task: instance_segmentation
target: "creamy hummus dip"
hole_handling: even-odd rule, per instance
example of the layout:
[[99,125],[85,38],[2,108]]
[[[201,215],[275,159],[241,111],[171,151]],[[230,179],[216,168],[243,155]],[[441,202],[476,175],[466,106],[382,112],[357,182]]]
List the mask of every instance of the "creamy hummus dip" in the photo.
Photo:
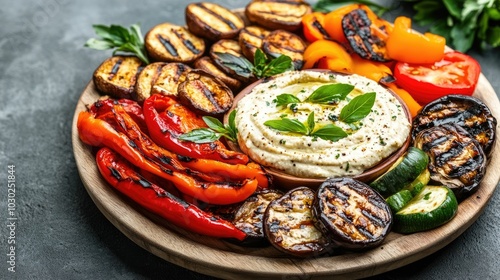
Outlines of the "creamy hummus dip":
[[[308,70],[288,72],[274,77],[254,87],[251,92],[239,101],[236,108],[237,112],[235,120],[238,131],[238,146],[255,161],[267,167],[272,167],[294,176],[313,178],[355,176],[372,167],[401,147],[409,135],[411,125],[400,102],[387,90],[372,80],[356,75],[345,75]],[[284,117],[306,123],[307,118],[313,110],[316,126],[334,124],[348,133],[347,137],[334,141],[288,132],[282,132],[265,125],[266,121],[280,119]],[[291,106],[276,106],[276,96],[283,94],[291,94],[303,101],[321,86],[335,83],[352,84],[355,88],[347,96],[336,104],[320,104],[301,102]],[[375,103],[367,116],[354,124],[347,124],[337,119],[342,109],[355,97],[368,92],[376,92]]]

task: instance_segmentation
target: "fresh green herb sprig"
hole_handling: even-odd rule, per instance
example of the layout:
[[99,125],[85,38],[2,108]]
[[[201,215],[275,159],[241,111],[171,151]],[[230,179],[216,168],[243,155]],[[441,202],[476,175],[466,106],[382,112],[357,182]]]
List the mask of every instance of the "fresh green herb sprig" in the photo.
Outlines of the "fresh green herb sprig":
[[302,101],[294,95],[285,93],[278,95],[274,101],[276,104],[276,106],[286,106],[289,104],[293,104],[305,102],[320,104],[333,104],[345,99],[348,94],[354,89],[354,85],[346,84],[339,83],[335,84],[323,85],[318,88],[309,96],[303,101]]
[[237,142],[237,129],[235,123],[236,110],[233,110],[230,114],[228,118],[228,124],[225,125],[215,118],[214,117],[206,116],[203,117],[204,122],[207,124],[208,128],[202,128],[194,129],[187,133],[180,135],[178,139],[192,142],[200,144],[203,143],[210,143],[219,140],[221,136],[233,142]]
[[264,78],[279,74],[293,69],[293,66],[291,58],[285,55],[280,55],[274,58],[270,58],[259,49],[257,49],[254,58],[254,63],[252,64],[249,60],[244,57],[240,57],[227,53],[216,52],[215,54],[221,59],[222,64],[236,72],[239,75],[246,78],[251,78],[253,75],[258,78]]
[[423,0],[419,1],[411,0],[406,2],[414,2],[413,8],[416,12],[413,18],[416,23],[422,26],[430,26],[429,31],[433,33],[438,34],[446,38],[447,44],[459,51],[466,52],[472,48],[475,42],[482,47],[490,46],[495,47],[500,47],[500,0]]
[[134,24],[128,29],[119,25],[112,25],[108,26],[102,25],[93,25],[94,30],[99,39],[92,38],[87,41],[84,46],[87,47],[99,50],[115,49],[113,55],[119,52],[131,53],[135,55],[146,64],[149,64],[149,62],[145,48],[143,38],[139,24]]

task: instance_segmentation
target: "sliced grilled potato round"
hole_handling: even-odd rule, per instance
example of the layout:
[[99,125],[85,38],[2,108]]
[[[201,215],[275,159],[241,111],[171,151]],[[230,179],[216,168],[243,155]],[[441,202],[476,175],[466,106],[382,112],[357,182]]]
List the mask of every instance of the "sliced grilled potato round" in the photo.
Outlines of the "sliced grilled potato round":
[[280,55],[287,55],[292,59],[293,65],[296,70],[300,70],[304,64],[304,60],[303,55],[306,45],[304,41],[297,35],[293,33],[283,30],[275,30],[267,35],[264,39],[262,47],[264,52],[272,57],[277,57]]
[[238,33],[245,25],[244,21],[237,15],[231,11],[215,3],[203,2],[189,4],[185,9],[186,18],[186,22],[189,30],[194,34],[212,41],[216,41],[222,39],[230,39],[236,37]]
[[211,47],[210,52],[210,56],[215,64],[225,73],[229,76],[233,77],[241,81],[246,84],[254,80],[255,78],[252,72],[253,64],[246,59],[241,50],[239,43],[234,40],[225,39],[215,42]]
[[156,62],[148,65],[142,70],[138,77],[135,89],[135,100],[139,102],[143,101],[152,95],[157,93],[167,95],[177,95],[178,81],[180,76],[185,72],[190,70],[192,68],[182,63],[172,63]]
[[190,63],[202,56],[205,50],[205,44],[204,40],[196,36],[184,27],[169,23],[162,23],[152,28],[145,36],[145,46],[149,56],[156,61]]
[[227,74],[218,68],[210,57],[206,56],[195,61],[194,66],[195,68],[203,70],[212,75],[218,78],[225,84],[233,91],[233,93],[238,91],[241,88],[242,84],[240,81],[227,75]]
[[267,1],[253,1],[248,4],[245,9],[245,14],[249,21],[267,28],[271,30],[281,29],[289,31],[297,31],[301,26],[302,16],[312,12],[311,6],[308,3],[301,1],[265,0]]
[[241,51],[248,60],[252,62],[254,61],[254,55],[257,49],[261,49],[262,47],[263,39],[271,32],[264,28],[257,26],[248,26],[240,31],[238,41],[241,48]]
[[105,60],[93,73],[93,81],[98,91],[102,94],[106,94],[116,98],[123,98],[132,99],[132,97],[137,79],[137,75],[142,71],[142,63],[140,59],[134,56],[114,56]]
[[325,253],[331,249],[330,243],[324,234],[320,230],[316,228],[312,208],[315,195],[314,191],[306,187],[300,187],[291,190],[278,199],[271,202],[267,208],[264,217],[264,229],[267,237],[271,244],[279,250],[289,254],[301,257],[309,257],[318,256]]
[[487,160],[482,148],[478,142],[464,129],[457,125],[450,123],[437,126],[426,129],[417,134],[414,141],[414,145],[428,154],[429,158],[429,168],[431,180],[435,181],[452,189],[458,199],[462,199],[476,191],[485,173]]
[[489,108],[479,99],[471,96],[459,95],[447,95],[428,103],[413,120],[413,127],[412,134],[413,138],[421,131],[425,129],[443,124],[453,123],[459,125],[470,133],[481,145],[484,151],[487,156],[491,154],[492,148],[495,142],[497,120],[493,116]]
[[232,222],[235,226],[247,234],[247,236],[245,244],[250,245],[261,245],[268,244],[264,232],[264,226],[263,224],[264,214],[269,204],[274,200],[280,198],[283,194],[281,191],[273,189],[266,189],[255,193],[246,200],[236,211],[235,217]]
[[329,178],[319,187],[314,205],[314,212],[320,226],[333,242],[342,247],[352,249],[362,249],[371,248],[380,244],[388,234],[392,226],[393,218],[392,213],[390,208],[382,196],[367,185],[351,178]]
[[234,97],[232,91],[219,79],[200,69],[196,69],[185,73],[181,77],[178,92],[179,101],[190,108],[195,112],[201,115],[212,115],[217,116],[225,113],[232,107]]

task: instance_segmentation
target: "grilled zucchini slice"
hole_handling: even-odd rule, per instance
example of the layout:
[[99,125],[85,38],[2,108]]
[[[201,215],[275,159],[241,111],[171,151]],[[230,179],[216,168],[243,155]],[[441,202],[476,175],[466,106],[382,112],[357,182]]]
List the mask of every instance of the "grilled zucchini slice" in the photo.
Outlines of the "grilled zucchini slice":
[[447,95],[431,102],[424,106],[418,115],[414,118],[412,134],[413,138],[421,131],[425,129],[443,124],[453,123],[459,125],[470,133],[481,145],[486,155],[490,155],[496,139],[496,130],[497,120],[491,113],[490,109],[479,99],[471,96],[459,95]]
[[200,37],[205,38],[211,41],[216,41],[222,39],[228,39],[235,38],[245,25],[244,21],[236,14],[226,8],[214,3],[203,2],[188,4],[185,10],[186,22],[189,30],[194,34]]
[[398,192],[390,196],[386,199],[386,201],[389,206],[390,207],[393,214],[396,213],[409,203],[413,197],[412,193],[408,190],[405,189]]
[[289,31],[297,31],[301,26],[301,20],[304,15],[312,12],[311,6],[307,3],[303,1],[298,1],[268,0],[266,1],[253,1],[248,4],[245,9],[245,14],[249,21],[262,26],[268,29],[273,30],[281,29]]
[[392,165],[390,169],[370,184],[370,186],[376,190],[385,197],[392,195],[411,184],[427,167],[429,159],[426,153],[419,149],[411,146],[406,153]]
[[331,248],[329,241],[326,237],[320,230],[316,228],[314,218],[312,211],[312,206],[315,196],[314,191],[306,187],[300,187],[291,190],[278,199],[271,202],[267,208],[264,217],[264,229],[267,237],[271,244],[279,250],[289,254],[301,257],[308,257],[317,256],[326,252]]
[[268,244],[264,232],[264,226],[263,221],[265,212],[269,204],[283,195],[281,191],[273,189],[265,189],[267,190],[258,191],[247,199],[237,210],[234,218],[232,222],[235,226],[247,234],[245,242],[246,245],[261,245]]
[[140,59],[134,56],[114,56],[105,60],[93,73],[93,80],[97,89],[101,94],[110,96],[118,99],[123,98],[132,99],[132,95],[134,91],[137,79],[137,75],[142,71],[142,63]]
[[238,39],[242,54],[250,61],[253,62],[255,53],[257,49],[262,49],[263,39],[271,32],[264,28],[257,26],[248,26],[240,31]]
[[319,187],[314,205],[314,212],[324,233],[328,234],[333,243],[345,248],[357,250],[371,248],[376,246],[383,242],[391,229],[393,218],[390,208],[382,196],[367,185],[361,182],[351,178],[329,178]]
[[304,64],[304,60],[303,55],[306,45],[304,41],[297,35],[293,33],[287,31],[281,30],[276,30],[268,34],[265,38],[264,37],[262,48],[264,52],[272,57],[277,57],[281,55],[285,55],[289,56],[292,60],[293,65],[295,70],[300,70]]
[[233,93],[238,91],[241,87],[242,85],[241,81],[238,80],[229,76],[224,72],[218,68],[210,57],[206,56],[205,56],[195,61],[194,66],[195,68],[203,70],[212,75],[219,78],[219,79],[233,91]]
[[162,23],[152,28],[145,36],[145,46],[149,56],[156,61],[190,63],[202,56],[205,50],[205,44],[204,40],[196,36],[184,27],[169,23]]
[[192,70],[190,69],[192,68],[182,63],[172,63],[156,62],[148,65],[142,70],[138,77],[135,89],[134,99],[139,102],[142,102],[153,94],[177,95],[177,91],[180,77],[184,72]]
[[414,145],[428,154],[430,160],[428,166],[430,173],[431,180],[437,182],[441,185],[445,185],[452,189],[458,199],[462,199],[476,191],[485,173],[487,160],[482,148],[478,142],[464,129],[454,124],[443,124],[445,125],[436,126],[422,131],[416,135]]
[[232,107],[234,98],[231,90],[220,80],[204,71],[199,69],[195,69],[186,73],[181,76],[180,81],[183,81],[179,84],[178,93],[179,101],[200,115],[210,115],[219,116],[225,113]]
[[401,233],[411,233],[433,229],[448,222],[456,215],[458,208],[458,203],[453,191],[444,186],[430,186],[428,185],[404,207],[394,215],[394,224],[393,231]]
[[235,78],[241,81],[242,83],[247,84],[256,79],[252,72],[253,65],[246,59],[242,53],[241,48],[238,41],[226,39],[218,41],[211,46],[210,52],[210,56],[215,64],[227,75]]

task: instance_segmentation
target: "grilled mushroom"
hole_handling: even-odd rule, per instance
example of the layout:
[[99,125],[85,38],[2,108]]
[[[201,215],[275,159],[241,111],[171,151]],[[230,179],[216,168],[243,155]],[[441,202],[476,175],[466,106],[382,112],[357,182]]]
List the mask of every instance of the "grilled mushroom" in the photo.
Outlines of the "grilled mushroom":
[[178,89],[178,93],[179,101],[190,108],[197,113],[201,115],[213,115],[215,116],[223,114],[229,110],[232,106],[234,97],[232,91],[220,80],[204,71],[199,69],[196,69],[183,74],[180,79],[180,83]]
[[421,149],[429,155],[429,170],[431,174],[431,180],[451,188],[459,200],[464,198],[476,191],[485,173],[487,159],[480,144],[466,130],[455,124],[451,123],[433,127],[423,130],[416,135],[414,142],[416,147]]
[[303,1],[298,1],[268,0],[266,1],[252,1],[246,6],[245,13],[249,21],[267,28],[271,30],[281,29],[289,31],[294,31],[300,28],[301,24],[302,16],[311,12],[313,12],[311,6],[307,3]]
[[183,27],[169,23],[162,23],[152,28],[145,36],[145,46],[149,56],[157,61],[190,63],[202,56],[205,50],[205,44],[204,40],[196,36]]
[[267,189],[255,193],[251,196],[237,209],[233,222],[235,226],[247,234],[246,243],[248,245],[262,245],[267,243],[267,239],[265,238],[263,221],[264,219],[264,214],[268,206],[273,200],[277,199],[284,194],[278,190],[272,189]]
[[414,138],[421,131],[428,128],[444,124],[454,123],[460,126],[469,132],[481,145],[486,155],[490,155],[495,142],[497,120],[493,117],[489,108],[479,99],[471,96],[459,95],[447,95],[427,104],[413,120],[413,124],[412,137]]
[[312,211],[312,206],[315,195],[314,191],[306,187],[301,187],[291,190],[278,199],[270,203],[265,213],[264,220],[264,227],[266,236],[272,245],[278,249],[286,253],[301,257],[308,257],[317,256],[327,252],[331,247],[328,240],[319,229],[316,228],[314,218]]
[[297,35],[293,33],[287,31],[281,30],[275,30],[267,35],[264,39],[262,49],[263,47],[264,52],[268,54],[272,57],[276,57],[280,55],[287,55],[292,59],[293,65],[296,70],[300,70],[304,63],[303,55],[306,45],[304,41]]
[[237,15],[231,11],[215,3],[203,2],[195,3],[187,5],[185,15],[186,13],[186,22],[189,30],[194,34],[212,41],[216,41],[222,39],[230,39],[236,37],[238,33],[245,25],[244,21]]
[[139,58],[132,56],[114,56],[105,60],[95,71],[93,75],[93,80],[96,87],[100,93],[109,95],[115,98],[123,98],[132,99],[132,96],[136,82],[138,73],[140,73],[142,69],[142,63]]
[[157,93],[167,95],[177,95],[178,86],[180,77],[184,72],[192,70],[190,69],[192,68],[182,63],[169,63],[157,62],[147,65],[141,72],[138,77],[135,89],[135,100],[140,102],[143,101],[153,94]]
[[371,248],[378,245],[383,241],[390,231],[393,219],[390,208],[387,204],[382,196],[367,185],[351,178],[329,178],[319,187],[314,205],[314,213],[318,220],[319,227],[330,237],[333,242],[342,247],[352,249],[362,249]]

